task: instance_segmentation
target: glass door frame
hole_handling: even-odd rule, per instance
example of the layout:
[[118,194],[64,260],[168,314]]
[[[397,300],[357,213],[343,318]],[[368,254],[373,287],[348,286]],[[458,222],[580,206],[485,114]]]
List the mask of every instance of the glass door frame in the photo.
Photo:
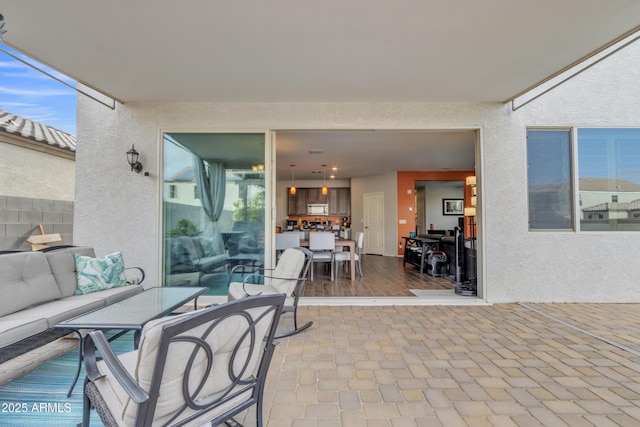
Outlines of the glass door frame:
[[264,163],[265,167],[264,174],[265,194],[264,233],[264,262],[267,269],[275,267],[275,240],[274,236],[275,222],[275,132],[268,130],[223,130],[219,129],[207,130],[163,129],[161,127],[158,131],[157,145],[158,149],[157,165],[158,175],[157,191],[158,201],[157,246],[156,250],[157,256],[157,270],[159,279],[163,280],[164,258],[163,248],[164,218],[164,211],[163,207],[164,197],[164,149],[164,135],[175,133],[199,133],[222,134],[264,134]]

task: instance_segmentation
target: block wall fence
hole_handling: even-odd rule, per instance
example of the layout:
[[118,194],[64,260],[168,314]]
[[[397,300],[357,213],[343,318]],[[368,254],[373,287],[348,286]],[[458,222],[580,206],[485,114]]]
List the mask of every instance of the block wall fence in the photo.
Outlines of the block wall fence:
[[73,244],[73,216],[74,202],[68,201],[29,198],[6,196],[0,196],[0,250],[31,250],[31,245],[25,240],[32,235],[40,235],[39,225],[43,225],[45,234],[59,233],[63,241],[51,245],[66,244]]

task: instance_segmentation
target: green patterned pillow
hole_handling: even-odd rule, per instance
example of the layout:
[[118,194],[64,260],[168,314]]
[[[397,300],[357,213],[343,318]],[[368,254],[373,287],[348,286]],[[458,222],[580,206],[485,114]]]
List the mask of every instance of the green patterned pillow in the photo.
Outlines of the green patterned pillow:
[[112,254],[107,255],[103,258],[94,258],[75,254],[75,260],[78,284],[75,294],[80,295],[102,290],[128,285],[127,284],[123,259],[121,252],[117,252]]
[[202,237],[198,237],[198,241],[202,249],[203,255],[203,257],[207,257],[216,255],[214,246],[212,240]]

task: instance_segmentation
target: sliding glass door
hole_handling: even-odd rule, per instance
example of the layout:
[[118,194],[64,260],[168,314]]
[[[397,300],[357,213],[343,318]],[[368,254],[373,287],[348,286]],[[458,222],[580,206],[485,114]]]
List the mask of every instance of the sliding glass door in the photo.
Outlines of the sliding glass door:
[[162,283],[166,286],[208,286],[208,295],[226,295],[230,269],[235,265],[264,266],[265,242],[265,133],[165,133],[163,137],[163,272]]

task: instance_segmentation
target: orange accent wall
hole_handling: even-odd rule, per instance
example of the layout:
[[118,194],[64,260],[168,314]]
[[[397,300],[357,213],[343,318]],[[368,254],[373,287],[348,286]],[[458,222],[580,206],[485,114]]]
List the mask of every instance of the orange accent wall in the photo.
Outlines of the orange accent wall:
[[[397,174],[397,204],[398,220],[406,218],[407,224],[398,224],[398,241],[396,245],[398,249],[398,255],[404,254],[404,241],[403,237],[408,236],[410,231],[415,231],[416,227],[415,218],[415,181],[465,181],[467,176],[475,175],[475,171],[399,171]],[[465,185],[464,202],[465,207],[470,205],[470,193]],[[407,194],[408,189],[412,189],[411,194]],[[409,213],[409,207],[413,210]],[[399,246],[402,242],[402,248]]]

